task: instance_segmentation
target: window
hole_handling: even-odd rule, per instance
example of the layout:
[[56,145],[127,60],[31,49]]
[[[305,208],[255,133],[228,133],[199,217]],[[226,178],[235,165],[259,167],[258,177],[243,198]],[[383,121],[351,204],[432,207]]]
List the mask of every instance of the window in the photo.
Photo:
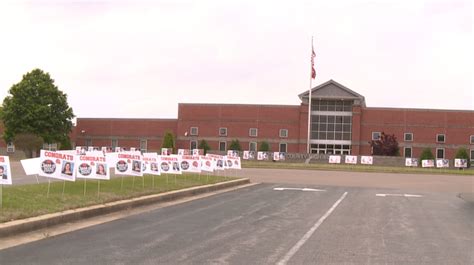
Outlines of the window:
[[190,130],[190,135],[195,136],[199,135],[198,134],[198,127],[191,127]]
[[92,146],[92,139],[85,139],[85,146],[90,147],[88,146]]
[[474,162],[474,149],[471,149],[470,152],[470,161],[473,162]]
[[285,152],[286,154],[287,150],[287,144],[285,143],[280,143],[279,146],[279,152]]
[[13,143],[11,142],[10,141],[7,145],[7,152],[10,153],[14,153],[15,151],[15,147]]
[[437,134],[436,138],[437,140],[437,142],[442,143],[446,142],[445,141],[445,135],[443,134]]
[[404,140],[407,141],[413,141],[413,133],[405,133],[404,136]]
[[47,144],[49,143],[44,143],[43,145],[43,149],[45,150],[56,151],[57,149],[57,143],[53,143]]
[[288,129],[280,129],[279,134],[280,137],[284,138],[288,137]]
[[112,138],[111,143],[112,150],[115,150],[116,147],[118,147],[118,139],[113,139]]
[[436,158],[439,159],[444,159],[444,157],[445,149],[443,148],[437,148],[436,151]]
[[147,140],[145,139],[141,139],[140,142],[140,151],[145,152],[147,151]]
[[198,149],[198,141],[196,140],[191,140],[190,143],[190,148],[191,150]]
[[256,137],[257,137],[258,132],[257,128],[250,128],[249,131],[249,136]]
[[220,141],[219,144],[219,151],[226,151],[226,142],[224,141]]
[[404,150],[404,157],[407,158],[411,158],[412,156],[412,148],[410,147],[405,147]]
[[379,140],[381,136],[381,133],[379,132],[372,132],[372,140]]
[[227,136],[227,128],[223,127],[219,128],[219,136]]
[[474,144],[474,135],[471,135],[470,138],[470,144]]
[[249,151],[256,151],[257,149],[257,143],[255,142],[250,142],[249,145]]

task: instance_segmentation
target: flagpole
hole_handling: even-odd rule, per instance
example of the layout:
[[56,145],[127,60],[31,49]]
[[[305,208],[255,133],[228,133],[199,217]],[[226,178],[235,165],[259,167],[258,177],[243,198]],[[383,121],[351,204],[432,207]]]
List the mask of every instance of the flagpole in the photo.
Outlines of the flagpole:
[[[308,108],[308,119],[307,146],[307,153],[310,154],[310,138],[311,130],[310,132],[311,126],[311,107],[312,89],[313,69],[313,65],[314,59],[311,57],[310,70],[310,84],[309,89]],[[313,46],[313,37],[312,35],[311,44],[311,56],[312,56],[313,56],[314,51]]]

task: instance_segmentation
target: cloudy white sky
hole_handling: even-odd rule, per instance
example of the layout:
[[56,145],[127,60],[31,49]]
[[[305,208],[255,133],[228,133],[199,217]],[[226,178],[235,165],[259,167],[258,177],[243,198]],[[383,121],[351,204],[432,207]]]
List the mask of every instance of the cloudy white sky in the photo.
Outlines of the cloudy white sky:
[[3,0],[0,4],[0,100],[6,96],[12,84],[19,82],[26,72],[38,67],[51,74],[59,88],[68,94],[70,104],[78,117],[121,117],[176,118],[178,102],[195,103],[299,104],[298,94],[309,88],[311,36],[315,37],[317,79],[313,81],[313,86],[332,79],[365,96],[368,107],[388,107],[474,109],[474,99],[472,53],[472,4],[470,0],[386,0],[293,1],[259,0],[174,0],[138,1],[134,0],[72,1],[49,0],[21,1]]

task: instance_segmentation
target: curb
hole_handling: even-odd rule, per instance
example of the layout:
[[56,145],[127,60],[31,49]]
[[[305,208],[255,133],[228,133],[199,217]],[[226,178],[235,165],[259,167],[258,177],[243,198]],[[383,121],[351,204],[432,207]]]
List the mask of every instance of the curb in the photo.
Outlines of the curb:
[[165,201],[170,201],[176,199],[195,195],[232,187],[250,183],[250,178],[245,178],[214,184],[195,187],[158,194],[149,195],[140,197],[81,208],[43,215],[9,222],[0,224],[0,238],[3,238],[44,228],[50,227],[56,225],[88,218],[137,207]]

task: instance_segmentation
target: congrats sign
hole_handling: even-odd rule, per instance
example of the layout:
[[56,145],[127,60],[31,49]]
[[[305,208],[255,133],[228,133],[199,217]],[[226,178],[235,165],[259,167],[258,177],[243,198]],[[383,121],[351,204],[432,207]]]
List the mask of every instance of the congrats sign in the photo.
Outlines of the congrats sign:
[[201,162],[199,156],[190,156],[185,155],[181,157],[181,161],[180,165],[183,172],[187,172],[200,173],[201,171]]
[[155,153],[144,153],[142,157],[142,170],[144,174],[147,174],[160,175],[160,161],[159,156]]
[[118,153],[117,156],[117,160],[115,164],[115,173],[118,175],[124,175],[143,176],[143,173],[141,169],[142,165],[142,162],[141,155],[135,152],[131,153],[132,152],[126,152],[128,153],[122,152],[124,153]]
[[7,185],[5,184],[11,185],[12,183],[12,179],[10,167],[9,157],[7,156],[0,156],[0,185]]
[[107,167],[106,159],[104,155],[97,154],[95,155],[82,155],[78,156],[77,160],[76,173],[77,178],[95,179],[108,180],[110,179],[110,171],[108,165]]
[[75,174],[74,170],[75,164],[75,155],[45,150],[41,150],[40,157],[40,166],[39,175],[46,177],[71,181],[75,181]]
[[161,156],[161,160],[160,167],[161,172],[167,174],[182,174],[180,166],[180,156],[171,155],[169,156]]

